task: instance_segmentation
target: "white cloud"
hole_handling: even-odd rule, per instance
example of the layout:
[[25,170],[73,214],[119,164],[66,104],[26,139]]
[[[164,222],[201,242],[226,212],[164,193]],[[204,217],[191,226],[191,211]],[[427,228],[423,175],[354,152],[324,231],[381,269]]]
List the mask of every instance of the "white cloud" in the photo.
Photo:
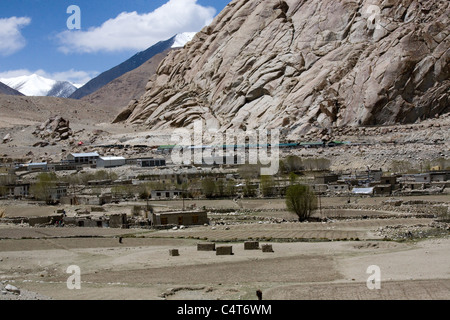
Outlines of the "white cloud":
[[20,31],[21,28],[25,27],[31,23],[31,19],[27,17],[12,17],[10,18],[4,18],[0,19],[0,55],[6,56],[14,53],[20,50],[25,47],[26,43],[25,39],[22,35]]
[[213,7],[204,7],[198,4],[196,0],[169,0],[168,2],[150,13],[142,14],[135,12],[123,12],[116,17],[105,22],[101,26],[91,28],[86,31],[64,31],[56,36],[60,44],[59,50],[65,53],[77,52],[86,53],[92,53],[101,51],[110,52],[114,52],[126,50],[143,50],[159,41],[168,39],[176,34],[186,32],[198,32],[205,26],[211,23],[216,11]]
[[79,87],[85,84],[93,78],[99,74],[99,72],[93,71],[80,71],[71,69],[66,71],[50,73],[45,71],[41,69],[39,70],[33,71],[26,69],[20,69],[16,70],[12,70],[3,72],[0,72],[0,79],[6,79],[15,78],[23,76],[29,76],[35,74],[45,78],[60,81],[66,81],[70,82],[76,86]]

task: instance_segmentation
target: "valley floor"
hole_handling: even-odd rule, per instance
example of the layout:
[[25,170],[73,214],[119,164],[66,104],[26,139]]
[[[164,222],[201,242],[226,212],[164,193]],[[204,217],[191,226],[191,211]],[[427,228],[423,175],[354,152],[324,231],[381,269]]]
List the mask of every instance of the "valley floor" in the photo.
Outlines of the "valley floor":
[[[284,211],[262,212],[252,213],[257,218],[237,222],[238,216],[213,216],[211,225],[172,230],[82,228],[70,227],[58,228],[54,227],[32,228],[25,225],[0,225],[0,286],[11,284],[21,289],[23,295],[1,294],[0,299],[113,300],[256,300],[255,290],[262,290],[264,300],[302,300],[339,299],[362,300],[450,299],[450,242],[448,225],[440,234],[427,233],[435,219],[401,215],[395,212],[385,218],[350,216],[326,222],[299,223],[289,219],[278,224],[267,219],[290,218]],[[233,255],[219,256],[213,251],[197,251],[197,243],[215,242],[216,246],[232,246]],[[79,266],[81,271],[81,290],[69,290],[67,268],[73,265]],[[379,267],[381,278],[381,289],[370,290],[366,284],[372,273],[367,269],[374,265]],[[244,242],[250,240],[272,245],[274,253],[258,250],[244,250]],[[278,206],[276,201],[255,200],[246,204],[260,209],[265,206]],[[393,231],[401,235],[409,230],[414,234],[411,239],[395,239]],[[178,249],[179,256],[168,255],[170,249]],[[226,207],[231,204],[223,200],[215,205]],[[442,197],[432,198],[438,202],[449,201]],[[124,238],[119,244],[119,236]]]

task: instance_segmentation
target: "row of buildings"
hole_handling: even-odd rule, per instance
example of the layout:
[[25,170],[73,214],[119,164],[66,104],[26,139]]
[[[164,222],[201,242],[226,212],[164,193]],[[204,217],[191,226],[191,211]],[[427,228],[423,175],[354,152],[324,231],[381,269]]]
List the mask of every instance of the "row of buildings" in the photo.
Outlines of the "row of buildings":
[[377,170],[371,171],[369,170],[365,172],[358,172],[351,174],[347,173],[341,174],[330,174],[316,177],[312,186],[315,191],[319,193],[329,193],[333,194],[342,193],[349,193],[358,195],[391,195],[396,192],[411,193],[415,191],[424,191],[431,190],[433,187],[442,190],[450,186],[450,171],[448,170],[425,172],[427,173],[392,175],[383,175],[382,170]]
[[49,172],[64,171],[77,171],[82,170],[84,166],[87,166],[99,168],[113,168],[128,165],[135,165],[142,168],[157,167],[161,167],[166,166],[166,159],[142,158],[136,158],[128,159],[124,157],[114,156],[100,156],[96,151],[91,153],[72,153],[68,155],[66,159],[58,163],[49,163],[45,162],[39,163],[21,164],[16,166],[16,170],[22,170],[32,172],[44,172],[51,171]]

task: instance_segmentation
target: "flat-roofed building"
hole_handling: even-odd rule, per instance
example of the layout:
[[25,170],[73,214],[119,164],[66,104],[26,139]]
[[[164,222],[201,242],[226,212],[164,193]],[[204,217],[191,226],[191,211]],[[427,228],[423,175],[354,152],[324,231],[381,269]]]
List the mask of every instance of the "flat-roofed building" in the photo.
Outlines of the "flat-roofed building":
[[94,153],[72,153],[67,156],[67,160],[72,163],[79,164],[83,164],[92,165],[96,164],[97,160],[100,156],[97,152],[92,152]]
[[153,213],[150,217],[151,223],[153,226],[180,225],[188,226],[189,225],[202,225],[208,223],[207,212],[205,211],[177,211],[175,212],[163,212]]
[[123,166],[126,164],[126,159],[123,157],[117,157],[112,156],[108,157],[99,157],[97,160],[96,165],[97,163],[97,168],[111,168]]
[[48,165],[45,161],[44,163],[31,163],[27,165],[27,170],[30,171],[47,171],[48,169]]
[[152,190],[151,193],[151,199],[160,200],[168,199],[172,199],[176,197],[181,197],[183,193],[183,191],[177,190]]
[[147,159],[138,159],[137,161],[137,165],[141,167],[153,167],[166,166],[166,160],[164,159],[156,159],[151,158]]

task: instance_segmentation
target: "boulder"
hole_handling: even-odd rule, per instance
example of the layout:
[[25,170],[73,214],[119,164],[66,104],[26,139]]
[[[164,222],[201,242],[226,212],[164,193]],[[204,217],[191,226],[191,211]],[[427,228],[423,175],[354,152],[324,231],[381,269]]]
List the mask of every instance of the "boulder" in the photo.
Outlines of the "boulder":
[[7,143],[11,141],[12,139],[11,140],[11,136],[8,132],[8,134],[6,134],[2,141],[3,143]]
[[8,292],[15,294],[20,295],[20,289],[19,289],[16,287],[10,284],[8,284],[5,286],[5,290]]

